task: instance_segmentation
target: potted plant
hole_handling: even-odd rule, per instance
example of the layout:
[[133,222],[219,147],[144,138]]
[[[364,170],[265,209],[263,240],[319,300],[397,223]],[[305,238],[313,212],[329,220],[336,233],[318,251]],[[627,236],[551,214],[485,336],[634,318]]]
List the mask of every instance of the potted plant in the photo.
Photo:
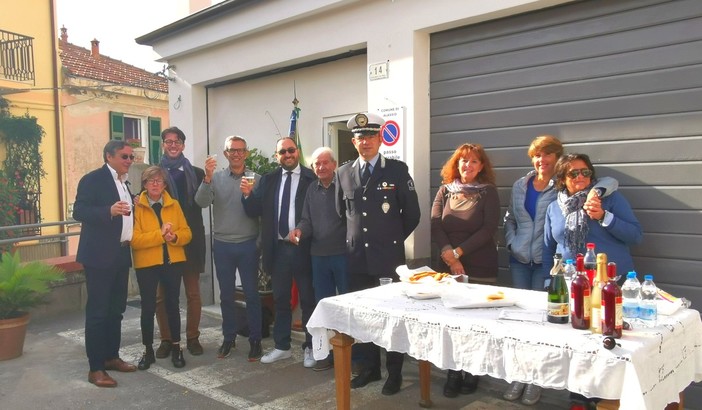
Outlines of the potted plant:
[[11,254],[6,252],[2,254],[0,261],[0,361],[15,358],[22,354],[27,325],[29,321],[29,310],[34,307],[44,302],[44,295],[50,291],[49,285],[50,282],[63,280],[63,276],[58,268],[39,261],[21,263],[18,253]]

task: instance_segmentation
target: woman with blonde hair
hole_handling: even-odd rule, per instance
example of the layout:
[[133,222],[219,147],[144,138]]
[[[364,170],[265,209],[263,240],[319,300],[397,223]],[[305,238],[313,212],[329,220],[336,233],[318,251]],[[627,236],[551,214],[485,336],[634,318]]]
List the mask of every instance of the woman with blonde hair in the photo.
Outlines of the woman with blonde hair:
[[[545,219],[548,205],[556,199],[557,191],[554,179],[556,164],[565,151],[560,140],[550,135],[543,135],[535,138],[529,146],[528,155],[534,168],[513,184],[510,201],[504,219],[506,247],[510,253],[510,268],[513,286],[520,289],[544,290],[545,282],[549,277],[549,269],[544,268],[542,255]],[[541,387],[514,381],[503,395],[506,400],[512,401],[521,398],[522,404],[533,405],[539,401],[541,394]],[[617,190],[618,184],[615,179],[604,177],[595,186],[598,195],[606,196]],[[596,193],[593,189],[591,196]]]

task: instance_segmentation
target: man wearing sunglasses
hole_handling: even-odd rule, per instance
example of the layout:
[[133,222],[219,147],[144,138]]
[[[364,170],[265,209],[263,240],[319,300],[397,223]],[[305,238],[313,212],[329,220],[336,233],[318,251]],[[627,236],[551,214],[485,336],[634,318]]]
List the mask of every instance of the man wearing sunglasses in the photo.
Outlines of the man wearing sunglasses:
[[306,330],[306,325],[315,307],[315,298],[312,283],[310,245],[310,238],[301,238],[294,245],[289,239],[289,233],[300,222],[305,195],[309,185],[315,181],[316,177],[312,170],[299,164],[299,151],[293,139],[286,137],[278,140],[276,146],[276,154],[280,167],[264,176],[252,187],[245,183],[241,183],[242,199],[246,213],[251,217],[261,217],[262,254],[264,269],[272,275],[275,312],[275,319],[273,332],[275,348],[261,358],[261,363],[271,363],[291,357],[291,337],[292,315],[290,299],[293,278],[298,288],[300,304],[302,312],[302,324],[305,329],[305,341],[302,346],[304,359],[302,364],[308,368],[314,367],[316,363],[312,355],[311,336]]
[[87,381],[99,387],[115,387],[118,383],[105,371],[136,372],[136,366],[125,362],[119,356],[122,316],[125,310],[128,293],[128,276],[131,265],[130,243],[133,231],[132,196],[126,184],[128,170],[134,159],[132,148],[123,141],[110,140],[103,149],[104,165],[82,177],[78,185],[73,217],[82,223],[76,260],[83,265],[86,277],[87,301],[85,312],[85,345],[90,368]]

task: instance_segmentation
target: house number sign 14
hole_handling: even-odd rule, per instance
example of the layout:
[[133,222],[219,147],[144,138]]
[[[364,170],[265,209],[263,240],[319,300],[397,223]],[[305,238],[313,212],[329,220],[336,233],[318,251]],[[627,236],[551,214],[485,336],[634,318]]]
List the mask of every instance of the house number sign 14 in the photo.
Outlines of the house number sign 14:
[[369,64],[369,80],[375,80],[388,78],[388,62],[380,62],[382,63]]

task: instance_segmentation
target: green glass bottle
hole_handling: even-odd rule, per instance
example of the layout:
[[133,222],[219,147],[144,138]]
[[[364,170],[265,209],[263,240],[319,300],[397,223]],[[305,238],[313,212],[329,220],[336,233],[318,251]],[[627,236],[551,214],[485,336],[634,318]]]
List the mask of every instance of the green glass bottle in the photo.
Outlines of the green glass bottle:
[[569,320],[570,313],[569,308],[569,292],[565,278],[562,260],[562,256],[559,252],[554,255],[554,263],[550,273],[551,278],[548,290],[548,297],[547,320],[552,323],[567,324]]

